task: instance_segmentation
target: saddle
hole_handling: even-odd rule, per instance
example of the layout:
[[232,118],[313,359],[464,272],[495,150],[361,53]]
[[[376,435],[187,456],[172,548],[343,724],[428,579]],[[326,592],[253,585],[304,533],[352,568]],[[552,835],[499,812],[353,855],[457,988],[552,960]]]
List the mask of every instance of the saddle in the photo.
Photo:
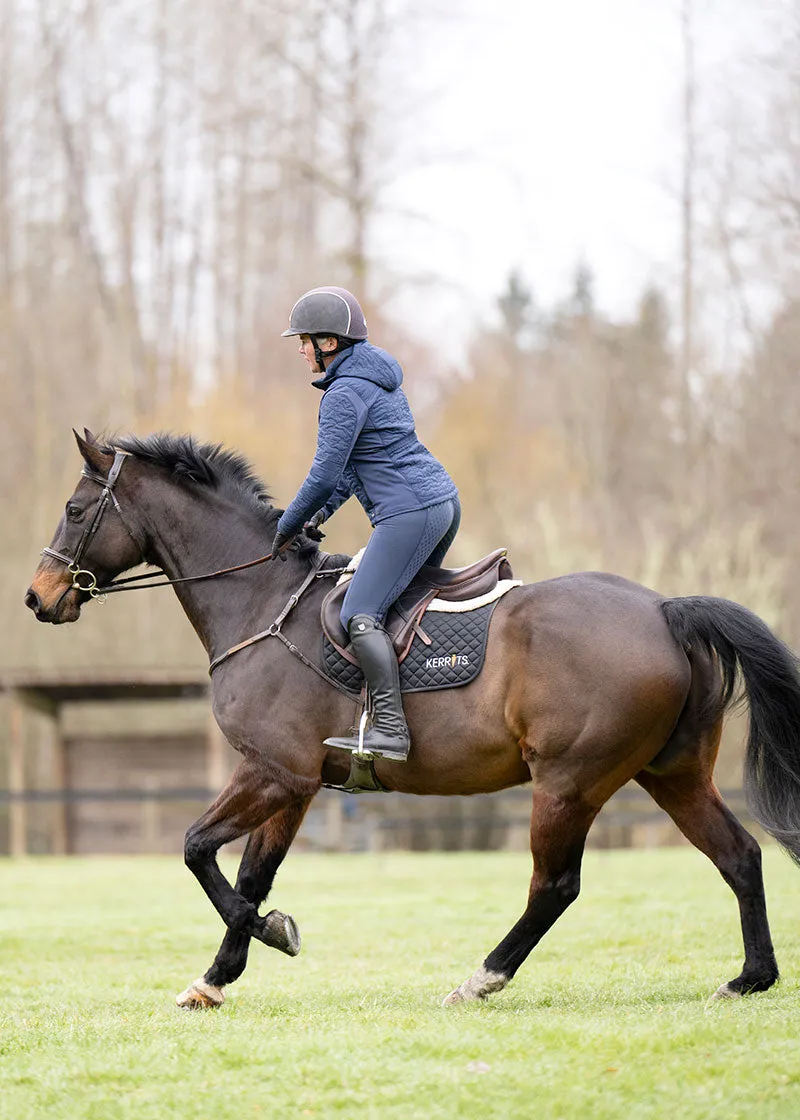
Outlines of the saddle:
[[[410,584],[390,608],[383,624],[392,641],[399,663],[405,659],[417,635],[426,646],[432,643],[421,625],[423,615],[434,598],[448,602],[461,602],[476,598],[494,590],[500,580],[513,579],[512,569],[507,559],[507,549],[500,548],[473,564],[460,569],[446,569],[433,566],[423,566]],[[326,596],[321,606],[321,625],[324,634],[337,652],[351,664],[359,665],[350,648],[349,638],[340,620],[340,612],[349,581],[343,579]]]

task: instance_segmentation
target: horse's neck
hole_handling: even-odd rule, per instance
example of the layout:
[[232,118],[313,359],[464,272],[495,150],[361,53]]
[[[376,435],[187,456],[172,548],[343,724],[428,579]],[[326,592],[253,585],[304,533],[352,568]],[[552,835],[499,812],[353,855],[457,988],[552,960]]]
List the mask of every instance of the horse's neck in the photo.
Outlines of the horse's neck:
[[[266,517],[263,524],[217,494],[197,496],[177,491],[153,502],[148,512],[150,547],[148,560],[163,569],[170,579],[181,579],[245,563],[267,554],[270,550],[274,528]],[[276,616],[292,591],[299,567],[294,556],[290,562],[273,564],[269,562],[240,573],[176,585],[174,589],[188,618],[211,657],[246,637]]]

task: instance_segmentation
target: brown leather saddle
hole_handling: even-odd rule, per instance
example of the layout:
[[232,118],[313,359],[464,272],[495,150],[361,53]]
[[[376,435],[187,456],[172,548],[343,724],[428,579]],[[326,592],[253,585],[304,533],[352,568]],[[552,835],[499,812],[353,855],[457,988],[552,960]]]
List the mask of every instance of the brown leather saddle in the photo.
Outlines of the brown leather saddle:
[[[423,566],[410,584],[388,611],[384,625],[392,640],[400,663],[407,656],[416,635],[428,646],[430,642],[421,624],[423,616],[431,600],[437,596],[446,601],[461,602],[483,595],[494,589],[500,579],[513,579],[512,569],[507,559],[507,549],[501,547],[472,565],[457,569]],[[321,608],[321,623],[324,634],[341,656],[354,665],[359,664],[349,648],[349,638],[340,621],[341,606],[350,581],[335,586],[324,599]]]

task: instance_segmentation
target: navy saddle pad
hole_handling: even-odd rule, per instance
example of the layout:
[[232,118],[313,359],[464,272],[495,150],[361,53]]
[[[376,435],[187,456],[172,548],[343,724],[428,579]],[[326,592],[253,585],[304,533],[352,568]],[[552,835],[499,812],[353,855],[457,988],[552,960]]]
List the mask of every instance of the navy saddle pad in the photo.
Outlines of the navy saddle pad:
[[[431,640],[431,645],[425,644],[417,634],[410,649],[400,666],[401,692],[412,692],[436,690],[461,686],[469,683],[477,677],[484,663],[489,624],[497,600],[467,612],[448,612],[428,611],[423,615],[420,627]],[[356,695],[360,693],[363,683],[361,669],[341,656],[324,634],[322,640],[322,665],[327,675],[342,687]]]

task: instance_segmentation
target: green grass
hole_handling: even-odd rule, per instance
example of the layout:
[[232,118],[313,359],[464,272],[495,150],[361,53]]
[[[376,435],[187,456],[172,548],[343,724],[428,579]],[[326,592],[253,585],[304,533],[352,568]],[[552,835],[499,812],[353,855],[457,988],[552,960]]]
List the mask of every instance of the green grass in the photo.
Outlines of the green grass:
[[675,1118],[763,1118],[800,1116],[799,990],[800,986],[800,874],[776,849],[764,853],[774,941],[785,978],[771,993],[707,1006],[709,993],[740,970],[741,944],[735,900],[710,866],[692,849],[591,854],[586,858],[583,895],[534,953],[508,989],[484,1003],[443,1010],[440,999],[470,974],[519,916],[526,893],[530,860],[517,854],[441,855],[290,856],[278,880],[272,903],[295,914],[304,937],[303,953],[293,960],[253,943],[249,968],[218,1012],[180,1012],[173,996],[208,967],[219,942],[222,924],[179,859],[28,860],[0,865],[0,1118],[165,1119],[191,1117],[245,1120],[252,1117],[479,1118]]

